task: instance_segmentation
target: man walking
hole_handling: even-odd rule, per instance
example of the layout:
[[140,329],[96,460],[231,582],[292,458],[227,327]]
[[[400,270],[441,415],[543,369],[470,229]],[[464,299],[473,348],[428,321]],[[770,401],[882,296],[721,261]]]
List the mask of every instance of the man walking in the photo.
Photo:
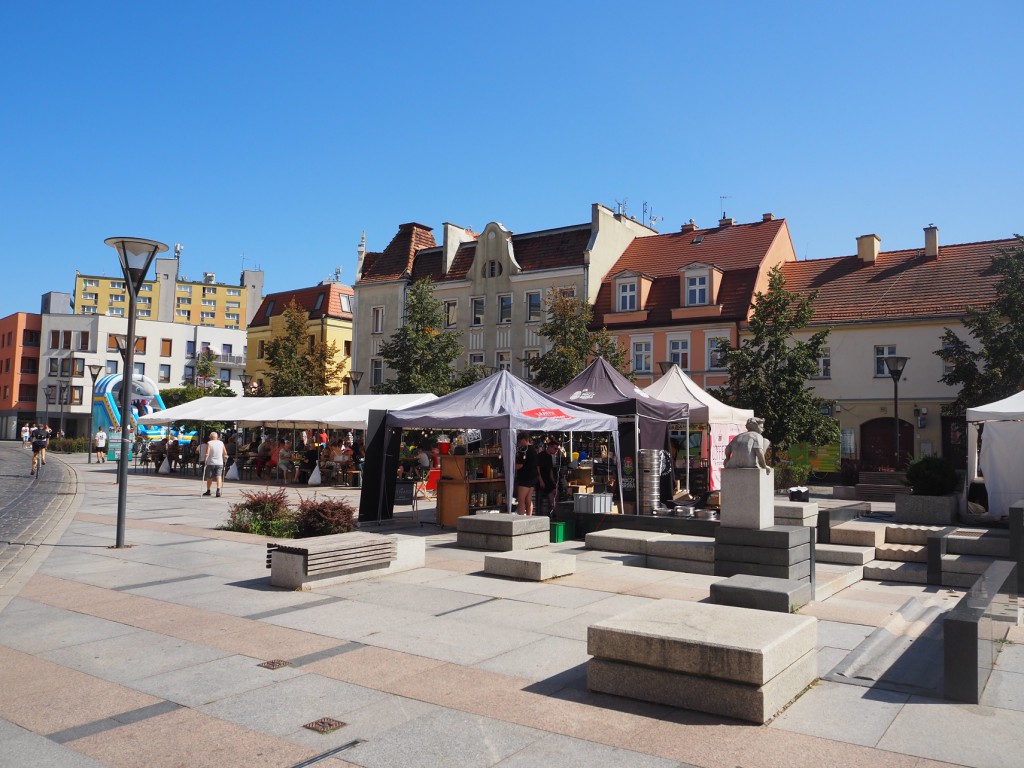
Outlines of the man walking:
[[515,478],[516,494],[518,505],[517,510],[518,514],[533,515],[533,493],[538,481],[537,460],[537,454],[530,440],[530,435],[521,432],[518,439],[518,447],[515,460]]
[[226,449],[217,432],[211,432],[208,441],[203,450],[203,459],[205,466],[204,474],[207,488],[203,496],[210,496],[212,483],[216,480],[216,497],[222,497],[222,483],[226,454]]
[[94,437],[94,450],[96,457],[98,463],[104,463],[106,459],[107,434],[101,425]]

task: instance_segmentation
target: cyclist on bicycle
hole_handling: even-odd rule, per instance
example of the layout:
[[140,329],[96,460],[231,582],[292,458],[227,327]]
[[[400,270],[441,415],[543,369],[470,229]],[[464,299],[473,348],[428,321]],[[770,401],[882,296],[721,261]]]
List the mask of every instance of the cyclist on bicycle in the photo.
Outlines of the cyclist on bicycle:
[[37,424],[30,434],[30,440],[32,451],[32,468],[30,474],[35,475],[37,469],[40,461],[45,465],[45,453],[49,438],[49,432],[42,424]]

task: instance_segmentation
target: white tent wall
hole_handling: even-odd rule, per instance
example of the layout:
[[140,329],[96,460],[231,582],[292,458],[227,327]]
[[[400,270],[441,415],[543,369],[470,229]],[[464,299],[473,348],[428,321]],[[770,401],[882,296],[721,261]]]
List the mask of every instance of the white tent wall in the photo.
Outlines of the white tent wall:
[[988,500],[988,513],[996,515],[1007,515],[1011,505],[1024,498],[1024,472],[1021,472],[1019,451],[1024,443],[1024,422],[1016,421],[989,421],[985,423],[980,456],[980,466],[983,473]]

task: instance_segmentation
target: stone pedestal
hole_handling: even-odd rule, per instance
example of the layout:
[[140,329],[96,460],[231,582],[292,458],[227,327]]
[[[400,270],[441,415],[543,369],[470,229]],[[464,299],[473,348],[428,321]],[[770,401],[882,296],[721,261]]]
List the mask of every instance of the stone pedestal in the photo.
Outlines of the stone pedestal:
[[721,526],[752,529],[763,529],[774,525],[774,471],[757,468],[723,468],[721,475],[722,483],[720,520]]

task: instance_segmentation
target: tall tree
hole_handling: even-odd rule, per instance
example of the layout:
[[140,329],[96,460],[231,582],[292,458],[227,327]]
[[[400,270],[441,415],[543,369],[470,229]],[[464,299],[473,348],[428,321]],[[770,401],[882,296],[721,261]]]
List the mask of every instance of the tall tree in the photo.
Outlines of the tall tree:
[[768,291],[755,293],[749,328],[750,336],[742,340],[738,349],[723,345],[729,370],[729,380],[722,397],[733,405],[754,410],[755,414],[765,419],[764,435],[772,442],[772,450],[785,451],[795,443],[806,442],[816,446],[838,442],[840,435],[838,423],[822,411],[835,402],[818,397],[807,383],[817,372],[817,365],[829,336],[828,329],[815,333],[806,341],[795,339],[794,332],[805,328],[811,320],[816,292],[803,296],[786,290],[782,267],[778,265],[769,272]]
[[943,347],[933,352],[947,364],[947,371],[939,380],[949,385],[961,387],[956,400],[945,408],[946,415],[964,417],[966,409],[1007,397],[1024,389],[1024,238],[1016,234],[1017,244],[1012,248],[1000,249],[992,261],[992,269],[999,277],[996,287],[996,299],[984,307],[968,307],[962,324],[974,342],[973,346],[953,329],[946,327],[941,338]]
[[540,334],[550,342],[550,349],[542,355],[529,361],[529,366],[532,383],[551,392],[566,385],[584,369],[591,358],[600,355],[632,381],[636,375],[630,370],[628,354],[604,328],[598,331],[592,331],[593,312],[589,304],[584,300],[557,289],[549,289],[545,298],[545,302],[548,318],[540,327]]
[[282,312],[283,328],[266,344],[265,355],[268,366],[266,394],[270,396],[301,396],[335,394],[340,391],[341,377],[346,360],[334,342],[326,344],[318,339],[311,342],[307,329],[307,315],[293,298]]
[[407,294],[404,324],[381,346],[380,355],[395,377],[374,386],[374,392],[380,394],[432,393],[439,396],[449,393],[478,379],[481,373],[474,369],[455,370],[455,361],[462,356],[461,333],[444,330],[444,311],[442,302],[434,297],[432,283],[428,278],[413,283]]

